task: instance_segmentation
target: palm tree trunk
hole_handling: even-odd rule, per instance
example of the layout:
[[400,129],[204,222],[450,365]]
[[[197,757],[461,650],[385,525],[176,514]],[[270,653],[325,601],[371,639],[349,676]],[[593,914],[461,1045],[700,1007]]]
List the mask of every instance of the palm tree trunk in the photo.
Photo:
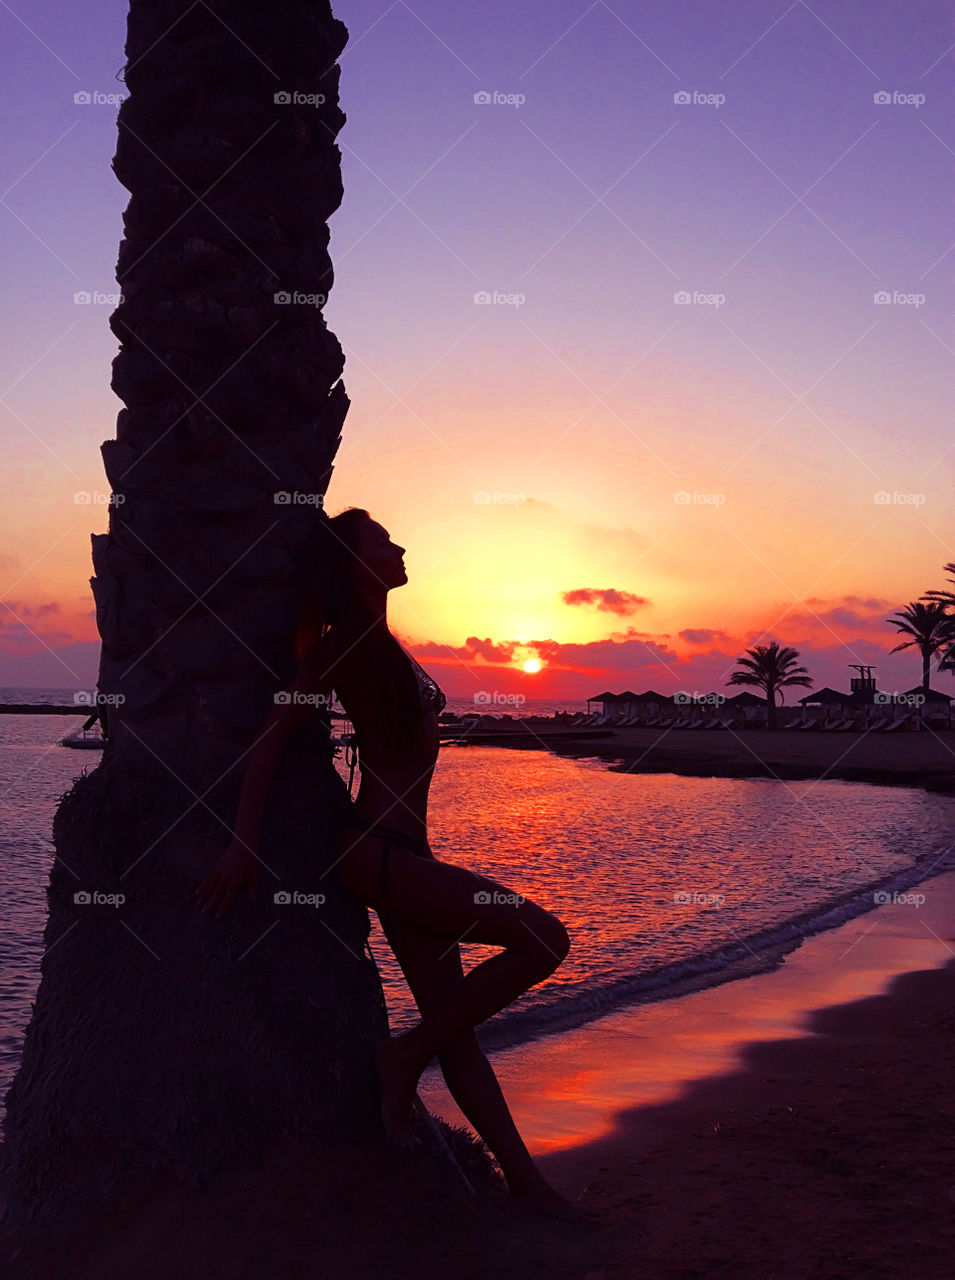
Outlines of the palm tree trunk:
[[[327,295],[332,281],[327,220],[341,201],[337,59],[348,36],[325,0],[273,5],[267,0],[132,0],[128,19],[126,85],[113,170],[130,193],[117,270],[123,298],[109,323],[121,342],[111,386],[126,405],[101,453],[114,494],[107,534],[93,535],[94,592],[102,647],[98,690],[109,699],[109,743],[98,768],[77,780],[57,810],[42,977],[18,1074],[8,1094],[3,1169],[9,1221],[65,1225],[100,1205],[128,1200],[154,1169],[203,1185],[244,1152],[256,1154],[290,1134],[367,1135],[378,1127],[372,1047],[388,1031],[376,970],[364,953],[368,912],[342,892],[332,868],[342,786],[317,723],[290,747],[275,786],[260,852],[265,863],[258,896],[217,923],[197,910],[192,891],[229,839],[246,754],[274,697],[289,677],[296,580],[293,564],[328,484],[347,408],[341,349],[316,304],[275,302],[275,294]],[[320,906],[274,902],[277,890],[326,898]],[[275,502],[281,491],[312,495],[309,501]],[[295,93],[324,96],[322,103],[281,101]]]
[[775,690],[771,688],[767,693],[767,727],[771,730],[775,730],[777,726],[775,694]]

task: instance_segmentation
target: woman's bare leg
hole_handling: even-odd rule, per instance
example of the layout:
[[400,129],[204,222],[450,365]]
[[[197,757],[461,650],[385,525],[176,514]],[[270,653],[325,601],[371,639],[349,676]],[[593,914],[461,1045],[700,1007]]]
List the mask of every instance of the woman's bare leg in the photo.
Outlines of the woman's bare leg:
[[[458,1106],[495,1157],[507,1181],[512,1205],[579,1223],[582,1215],[544,1179],[520,1136],[494,1072],[472,1029],[444,1048],[438,1056],[446,1085]],[[445,940],[412,931],[384,912],[379,918],[391,947],[405,975],[422,1015],[427,1015],[436,1002],[464,978],[458,945],[448,947]]]
[[481,942],[506,948],[478,965],[441,995],[414,1029],[377,1046],[376,1057],[382,1091],[382,1119],[388,1134],[402,1142],[421,1072],[437,1053],[511,1002],[556,969],[569,950],[569,938],[560,920],[536,904],[509,892],[504,886],[470,871],[416,855],[393,844],[390,853],[388,901],[380,901],[379,873],[381,864],[381,840],[369,835],[352,844],[339,865],[346,888],[377,911],[398,920],[405,928],[445,940],[448,951],[460,941]]
[[[446,1084],[457,1105],[498,1161],[512,1193],[537,1190],[546,1185],[518,1132],[495,1074],[472,1029],[444,1048],[438,1057]],[[454,989],[464,977],[459,947],[455,944],[449,948],[445,940],[410,930],[384,911],[379,920],[422,1014],[426,1015],[443,994]]]

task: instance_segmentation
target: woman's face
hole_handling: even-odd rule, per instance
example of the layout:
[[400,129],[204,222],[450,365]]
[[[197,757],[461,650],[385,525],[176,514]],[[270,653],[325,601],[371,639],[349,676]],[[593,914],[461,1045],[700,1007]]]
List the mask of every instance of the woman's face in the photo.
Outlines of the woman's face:
[[405,584],[408,580],[403,561],[404,548],[394,543],[382,525],[370,520],[365,522],[360,532],[356,552],[366,572],[378,586],[383,586],[386,590]]

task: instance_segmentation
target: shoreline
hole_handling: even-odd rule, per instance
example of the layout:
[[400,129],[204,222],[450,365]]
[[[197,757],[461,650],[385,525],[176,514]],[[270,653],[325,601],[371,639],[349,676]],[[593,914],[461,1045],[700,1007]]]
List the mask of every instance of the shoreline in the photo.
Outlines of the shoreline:
[[[648,1001],[634,1001],[595,1015],[576,1027],[559,1029],[503,1048],[488,1050],[505,1091],[524,1118],[517,1123],[536,1159],[565,1145],[597,1139],[613,1129],[618,1108],[677,1098],[682,1088],[732,1064],[742,1046],[760,1038],[766,1008],[772,1033],[798,1038],[806,1035],[806,1018],[847,998],[867,998],[883,993],[894,979],[913,970],[939,968],[955,956],[955,868],[947,868],[919,882],[914,889],[925,901],[916,907],[907,894],[824,931],[805,936],[772,966],[742,973],[716,985],[703,986]],[[421,1077],[421,1094],[431,1110],[455,1125],[467,1124],[450,1095],[435,1063]],[[555,1081],[568,1074],[582,1072],[590,1084],[577,1088],[541,1086],[541,1079]],[[620,1064],[637,1041],[643,1046],[639,1069],[630,1074]],[[595,1063],[609,1054],[608,1045],[621,1051],[605,1071]],[[577,1108],[592,1118],[571,1124],[567,1114]],[[568,1140],[554,1141],[549,1126]],[[657,1083],[649,1087],[650,1071],[658,1072]],[[674,1065],[681,1067],[679,1081],[674,1075]]]
[[[591,1000],[574,1005],[566,995],[557,1005],[509,1016],[506,1010],[477,1030],[478,1040],[488,1054],[527,1046],[544,1037],[571,1032],[639,1003],[640,1007],[718,988],[726,984],[778,970],[790,955],[814,938],[870,916],[884,905],[875,896],[891,900],[900,893],[921,892],[923,886],[949,871],[955,872],[955,848],[950,847],[938,852],[931,850],[909,865],[863,888],[857,888],[749,935],[739,937],[709,951],[622,978],[594,992]],[[955,897],[952,906],[955,917]]]
[[[919,786],[932,791],[955,794],[955,730],[895,733],[887,736],[876,731],[852,733],[827,733],[814,730],[686,730],[638,728],[611,729],[609,737],[575,740],[569,730],[567,742],[535,735],[545,730],[545,722],[515,722],[514,727],[494,734],[493,741],[474,740],[473,745],[519,749],[547,750],[557,755],[604,761],[611,771],[655,773],[736,778],[773,778],[783,781],[826,779],[887,785]],[[468,741],[448,745],[467,747]]]
[[[922,882],[925,904],[890,903],[823,934],[812,935],[775,970],[656,1004],[629,1007],[571,1031],[494,1055],[494,1066],[520,1131],[548,1180],[602,1224],[590,1266],[611,1276],[682,1280],[685,1276],[842,1280],[859,1273],[880,1280],[913,1273],[926,1280],[951,1275],[950,1224],[955,1201],[955,1109],[949,1097],[955,1047],[955,870]],[[421,1095],[430,1109],[455,1124],[463,1120],[442,1084],[430,1081]]]

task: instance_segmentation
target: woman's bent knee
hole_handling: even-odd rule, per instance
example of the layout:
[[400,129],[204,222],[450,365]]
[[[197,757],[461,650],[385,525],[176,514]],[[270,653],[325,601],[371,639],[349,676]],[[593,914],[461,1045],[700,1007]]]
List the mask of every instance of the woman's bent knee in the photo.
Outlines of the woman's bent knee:
[[559,918],[549,912],[544,911],[531,922],[527,922],[528,933],[524,943],[525,948],[533,952],[541,971],[539,980],[553,973],[566,957],[570,949],[570,939],[566,929]]
[[569,952],[571,944],[569,935],[565,927],[558,917],[552,916],[554,935],[553,949],[558,958],[558,963],[563,962]]

